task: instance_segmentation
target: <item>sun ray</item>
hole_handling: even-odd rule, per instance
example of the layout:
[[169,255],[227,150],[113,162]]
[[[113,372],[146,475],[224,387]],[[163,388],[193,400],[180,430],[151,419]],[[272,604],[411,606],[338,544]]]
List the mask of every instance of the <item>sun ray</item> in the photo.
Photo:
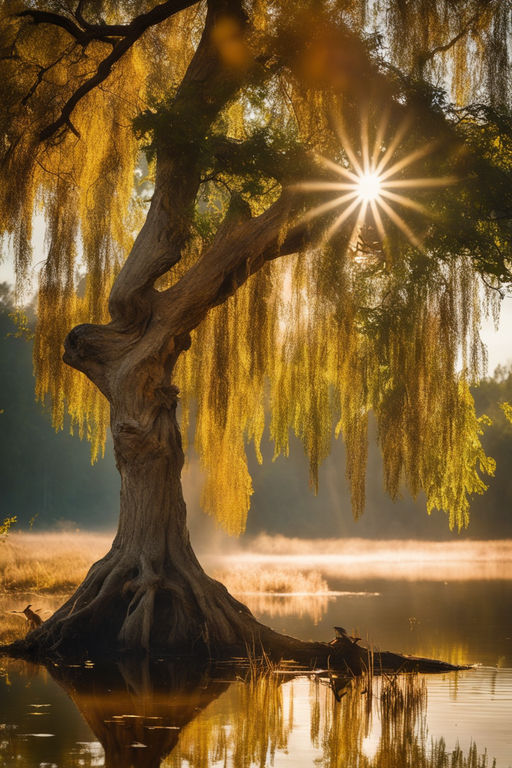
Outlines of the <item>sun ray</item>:
[[361,125],[361,142],[363,166],[364,173],[367,174],[371,172],[372,167],[370,163],[369,150],[369,136],[368,113],[367,105],[362,108]]
[[301,219],[302,222],[306,222],[311,220],[316,217],[344,204],[344,203],[357,198],[356,203],[359,203],[359,199],[357,191],[354,191],[333,199],[322,204],[308,211]]
[[346,178],[351,179],[354,183],[358,183],[358,178],[357,174],[337,164],[331,160],[320,155],[315,155],[315,159],[316,159],[327,168]]
[[389,146],[379,161],[375,169],[376,174],[380,174],[383,168],[385,167],[404,137],[410,125],[410,119],[405,119],[401,124],[398,129]]
[[366,218],[366,212],[371,201],[369,200],[363,200],[362,204],[357,214],[356,222],[352,231],[349,239],[347,248],[352,249],[354,253],[354,257],[357,261],[357,240],[361,231],[363,223]]
[[365,219],[368,206],[371,201],[367,200],[363,200],[359,211],[357,217],[357,219],[348,242],[348,248],[352,247],[353,241],[357,242],[357,238],[361,227]]
[[359,176],[363,174],[363,170],[359,161],[354,151],[346,133],[341,117],[338,117],[335,123],[335,127],[341,144],[354,168]]
[[385,200],[380,199],[379,204],[389,217],[403,233],[404,233],[411,243],[421,251],[424,252],[424,248],[421,242],[402,218],[392,207],[387,204]]
[[424,177],[412,179],[391,180],[387,180],[383,186],[387,189],[392,188],[406,188],[421,187],[425,188],[430,187],[438,187],[456,184],[458,180],[455,176],[447,176],[445,177],[437,177],[433,178],[429,177]]
[[386,234],[385,229],[376,201],[370,201],[370,205],[373,217],[380,237],[384,245],[386,239]]
[[358,198],[357,198],[342,212],[328,229],[325,234],[323,241],[326,243],[349,217],[357,206],[365,204]]
[[410,153],[406,156],[389,167],[384,169],[380,174],[381,178],[383,181],[408,166],[416,160],[428,155],[432,150],[436,143],[437,142],[431,142],[433,143],[426,144],[422,147]]
[[402,195],[391,192],[383,187],[380,191],[380,195],[397,203],[420,213],[425,216],[432,217],[432,212],[425,206],[420,203]]
[[302,191],[309,191],[350,190],[355,191],[355,183],[341,182],[315,181],[309,181],[307,182],[301,182],[290,186],[288,189]]
[[374,146],[371,158],[371,168],[377,169],[377,160],[380,153],[390,115],[390,111],[388,106],[384,113],[377,129],[377,133],[375,139]]

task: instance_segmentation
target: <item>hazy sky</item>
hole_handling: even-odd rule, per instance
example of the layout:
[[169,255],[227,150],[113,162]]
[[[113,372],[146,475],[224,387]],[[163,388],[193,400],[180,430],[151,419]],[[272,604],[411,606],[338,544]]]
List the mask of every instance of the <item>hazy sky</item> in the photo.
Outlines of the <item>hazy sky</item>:
[[508,297],[503,300],[501,313],[500,324],[498,331],[496,331],[492,320],[487,321],[482,330],[482,337],[488,348],[489,360],[489,372],[491,375],[498,364],[505,364],[512,361],[512,297]]

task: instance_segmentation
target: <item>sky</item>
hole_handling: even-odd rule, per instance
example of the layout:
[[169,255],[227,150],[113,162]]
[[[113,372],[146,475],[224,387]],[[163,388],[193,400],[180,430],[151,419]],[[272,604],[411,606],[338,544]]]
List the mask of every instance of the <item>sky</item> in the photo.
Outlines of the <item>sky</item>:
[[506,297],[502,303],[500,321],[498,330],[495,329],[493,320],[489,319],[484,323],[481,334],[482,338],[488,349],[488,371],[491,375],[498,365],[505,365],[512,362],[512,297]]

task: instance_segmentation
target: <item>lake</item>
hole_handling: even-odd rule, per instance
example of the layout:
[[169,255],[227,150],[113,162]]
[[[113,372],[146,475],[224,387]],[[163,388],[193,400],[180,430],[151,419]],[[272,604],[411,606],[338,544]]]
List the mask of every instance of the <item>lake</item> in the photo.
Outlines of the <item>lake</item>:
[[475,559],[455,563],[437,558],[410,561],[409,567],[391,551],[389,558],[350,564],[334,555],[315,556],[274,554],[247,556],[236,554],[208,559],[208,569],[254,568],[320,572],[329,588],[312,595],[299,590],[277,595],[251,593],[242,597],[259,617],[277,629],[306,638],[327,639],[333,636],[333,624],[354,632],[372,647],[444,659],[455,663],[479,665],[471,669],[443,675],[374,677],[357,681],[337,678],[327,673],[306,676],[294,668],[240,671],[228,664],[206,669],[161,661],[147,666],[138,662],[101,670],[93,666],[44,668],[17,661],[2,660],[0,687],[0,765],[33,768],[88,766],[145,766],[242,768],[272,766],[347,768],[477,768],[481,767],[512,768],[512,577],[510,563]]

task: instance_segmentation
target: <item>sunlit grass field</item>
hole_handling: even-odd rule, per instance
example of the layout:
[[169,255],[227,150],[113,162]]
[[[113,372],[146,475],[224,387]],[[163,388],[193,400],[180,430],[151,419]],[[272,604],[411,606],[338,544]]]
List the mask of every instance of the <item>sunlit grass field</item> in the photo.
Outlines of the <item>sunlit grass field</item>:
[[71,533],[34,533],[16,532],[8,535],[0,544],[0,588],[2,592],[23,591],[35,591],[39,593],[67,593],[81,581],[92,563],[107,552],[112,539],[111,534]]
[[107,551],[112,537],[108,534],[70,533],[38,533],[12,532],[0,540],[0,643],[4,644],[24,635],[28,627],[24,617],[20,612],[30,603],[44,620],[53,612],[82,580],[91,564]]
[[[17,532],[11,534],[0,542],[0,591],[5,592],[23,592],[34,591],[40,594],[66,593],[78,585],[85,575],[90,565],[107,552],[112,540],[112,534],[76,533],[56,533],[40,534]],[[215,568],[211,575],[222,581],[235,593],[258,594],[266,593],[283,594],[320,594],[329,592],[328,584],[318,571],[304,571],[287,567],[275,568],[263,567],[256,562],[247,563],[242,566],[232,566],[228,569]]]

